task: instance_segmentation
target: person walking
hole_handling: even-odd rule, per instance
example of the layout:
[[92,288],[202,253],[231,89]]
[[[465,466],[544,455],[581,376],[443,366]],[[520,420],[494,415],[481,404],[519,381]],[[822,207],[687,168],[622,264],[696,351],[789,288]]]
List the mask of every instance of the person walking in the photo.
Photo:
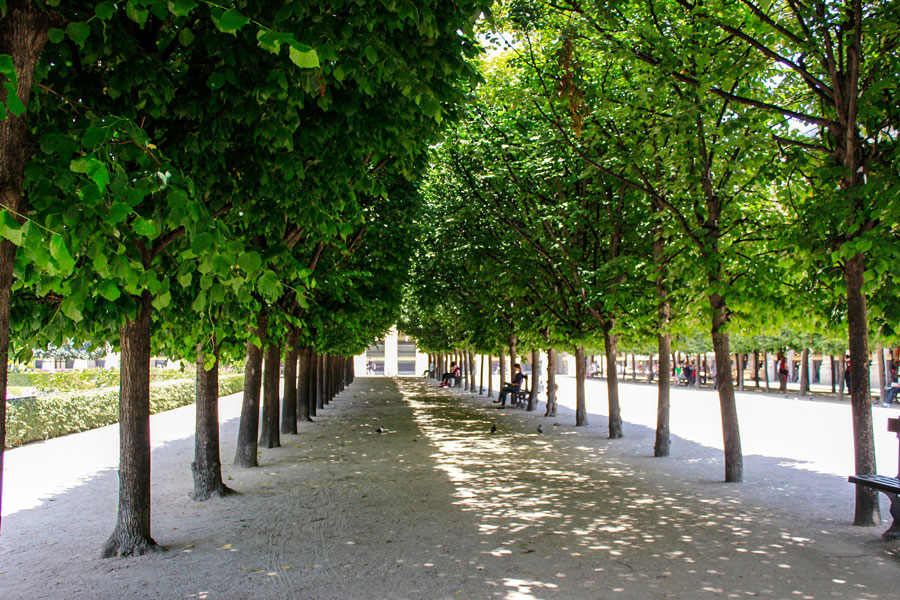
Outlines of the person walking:
[[785,394],[787,390],[786,386],[789,373],[786,357],[780,352],[778,354],[777,365],[779,381],[780,386],[779,391]]

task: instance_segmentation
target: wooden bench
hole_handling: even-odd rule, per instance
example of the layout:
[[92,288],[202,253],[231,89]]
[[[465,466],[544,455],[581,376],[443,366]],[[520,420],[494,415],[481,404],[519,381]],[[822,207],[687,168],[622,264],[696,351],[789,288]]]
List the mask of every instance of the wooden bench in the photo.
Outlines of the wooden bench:
[[[893,524],[881,535],[886,539],[900,539],[900,475],[893,477],[878,475],[853,475],[848,478],[849,482],[879,491],[887,495],[891,502],[890,513],[893,518]],[[900,440],[900,418],[888,419],[888,431],[897,433]]]
[[523,378],[518,391],[511,392],[510,401],[512,407],[522,408],[526,408],[530,392],[528,388],[528,376],[523,374]]

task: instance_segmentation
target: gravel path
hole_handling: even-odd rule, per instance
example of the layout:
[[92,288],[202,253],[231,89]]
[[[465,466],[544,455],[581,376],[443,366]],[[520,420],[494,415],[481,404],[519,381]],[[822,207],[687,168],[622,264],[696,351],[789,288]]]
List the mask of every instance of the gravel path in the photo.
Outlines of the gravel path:
[[[588,382],[591,426],[576,429],[569,401],[555,420],[517,410],[496,411],[487,399],[412,378],[361,377],[296,436],[282,436],[282,448],[262,451],[260,469],[231,468],[240,407],[239,395],[221,400],[223,474],[239,495],[196,504],[187,498],[191,483],[193,407],[153,416],[153,535],[168,552],[137,558],[100,560],[98,551],[115,524],[117,430],[115,426],[22,447],[7,453],[0,549],[0,599],[127,598],[279,599],[466,598],[529,599],[900,598],[900,563],[897,546],[882,542],[879,529],[851,527],[853,489],[846,481],[847,405],[751,395],[738,397],[745,452],[745,484],[723,484],[717,406],[713,393],[674,390],[672,457],[652,459],[655,391],[647,385],[622,385],[626,438],[606,440],[603,382]],[[897,439],[877,432],[881,473],[896,471]],[[569,397],[575,382],[562,378],[562,396]],[[877,408],[875,430],[882,429],[886,410]]]

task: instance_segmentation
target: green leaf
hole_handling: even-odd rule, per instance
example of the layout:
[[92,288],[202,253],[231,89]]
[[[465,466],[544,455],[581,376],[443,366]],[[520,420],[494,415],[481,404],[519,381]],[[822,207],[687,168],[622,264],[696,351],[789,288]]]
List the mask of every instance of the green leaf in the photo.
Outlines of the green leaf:
[[14,85],[9,82],[4,82],[4,87],[7,93],[6,106],[11,113],[15,115],[20,115],[24,113],[26,108],[19,98]]
[[104,20],[108,20],[113,17],[116,13],[116,9],[115,2],[110,1],[106,1],[98,4],[95,9],[95,13],[99,18]]
[[51,43],[58,44],[62,42],[65,38],[66,34],[64,30],[57,28],[50,28],[48,31],[48,39]]
[[152,304],[155,309],[161,310],[168,306],[171,302],[171,293],[167,291],[159,294],[152,300]]
[[259,270],[262,264],[262,260],[258,253],[254,252],[248,252],[238,257],[237,264],[240,269],[249,274],[252,274]]
[[188,16],[191,11],[197,6],[197,3],[191,0],[176,0],[168,2],[168,6],[171,13],[176,16]]
[[226,82],[225,76],[219,72],[214,72],[208,77],[207,84],[210,89],[214,91],[223,87]]
[[282,295],[282,285],[277,276],[272,270],[267,270],[258,281],[259,289],[264,296],[271,301],[277,300]]
[[140,235],[153,239],[158,236],[158,231],[154,221],[151,219],[147,219],[138,217],[135,220],[133,225],[134,231]]
[[190,286],[192,281],[192,273],[188,272],[177,275],[177,279],[179,283],[182,287],[186,288]]
[[107,279],[101,284],[98,292],[102,297],[110,301],[115,301],[121,296],[121,292],[114,280]]
[[191,248],[195,255],[200,256],[206,252],[213,244],[214,240],[212,235],[208,233],[202,233],[194,238],[192,242]]
[[69,24],[66,28],[66,33],[70,39],[76,43],[79,47],[83,47],[84,43],[90,35],[90,27],[88,23],[84,22],[75,22]]
[[257,38],[259,46],[264,49],[273,53],[278,54],[280,51],[283,40],[281,35],[274,31],[261,29],[257,34]]
[[0,237],[10,240],[13,244],[20,246],[22,243],[24,232],[21,224],[16,221],[14,217],[10,214],[8,210],[0,210]]
[[89,149],[106,141],[109,130],[106,128],[92,127],[88,127],[85,131],[81,138],[81,145]]
[[50,247],[50,254],[56,261],[63,272],[69,273],[74,269],[75,261],[70,252],[62,236],[58,234],[54,234],[51,240]]
[[141,25],[145,23],[149,15],[149,10],[138,6],[138,2],[132,0],[128,0],[126,7],[126,13],[129,19]]
[[215,13],[213,15],[213,20],[219,30],[225,33],[235,34],[245,25],[251,20],[235,9],[230,9],[223,14],[217,20]]
[[107,212],[105,220],[106,222],[114,225],[124,220],[132,211],[131,206],[127,203],[119,201],[113,204]]
[[179,43],[183,46],[187,47],[192,43],[195,38],[193,33],[190,29],[184,28],[179,34]]
[[296,40],[288,40],[289,48],[289,58],[295,65],[301,68],[315,68],[319,66],[319,61],[317,53],[313,48],[295,41]]
[[77,323],[83,319],[82,313],[75,301],[70,297],[64,300],[61,305],[61,310],[68,318]]

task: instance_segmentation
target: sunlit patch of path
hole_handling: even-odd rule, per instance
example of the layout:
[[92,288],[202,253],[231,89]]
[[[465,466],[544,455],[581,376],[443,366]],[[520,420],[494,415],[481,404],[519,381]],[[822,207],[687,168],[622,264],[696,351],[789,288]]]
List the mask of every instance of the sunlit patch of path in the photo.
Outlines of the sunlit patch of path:
[[[725,485],[720,492],[696,494],[685,481],[659,480],[641,471],[634,461],[611,455],[609,441],[586,440],[582,432],[543,420],[546,431],[541,436],[519,412],[496,411],[484,401],[419,380],[400,379],[400,389],[412,409],[415,422],[434,448],[431,458],[453,483],[453,504],[476,520],[483,564],[502,563],[507,598],[584,597],[619,598],[716,598],[720,597],[817,598],[893,598],[896,594],[893,583],[871,573],[864,558],[833,555],[816,539],[826,532],[808,532],[785,527],[766,507],[747,505]],[[488,432],[492,423],[498,423],[498,433]]]

